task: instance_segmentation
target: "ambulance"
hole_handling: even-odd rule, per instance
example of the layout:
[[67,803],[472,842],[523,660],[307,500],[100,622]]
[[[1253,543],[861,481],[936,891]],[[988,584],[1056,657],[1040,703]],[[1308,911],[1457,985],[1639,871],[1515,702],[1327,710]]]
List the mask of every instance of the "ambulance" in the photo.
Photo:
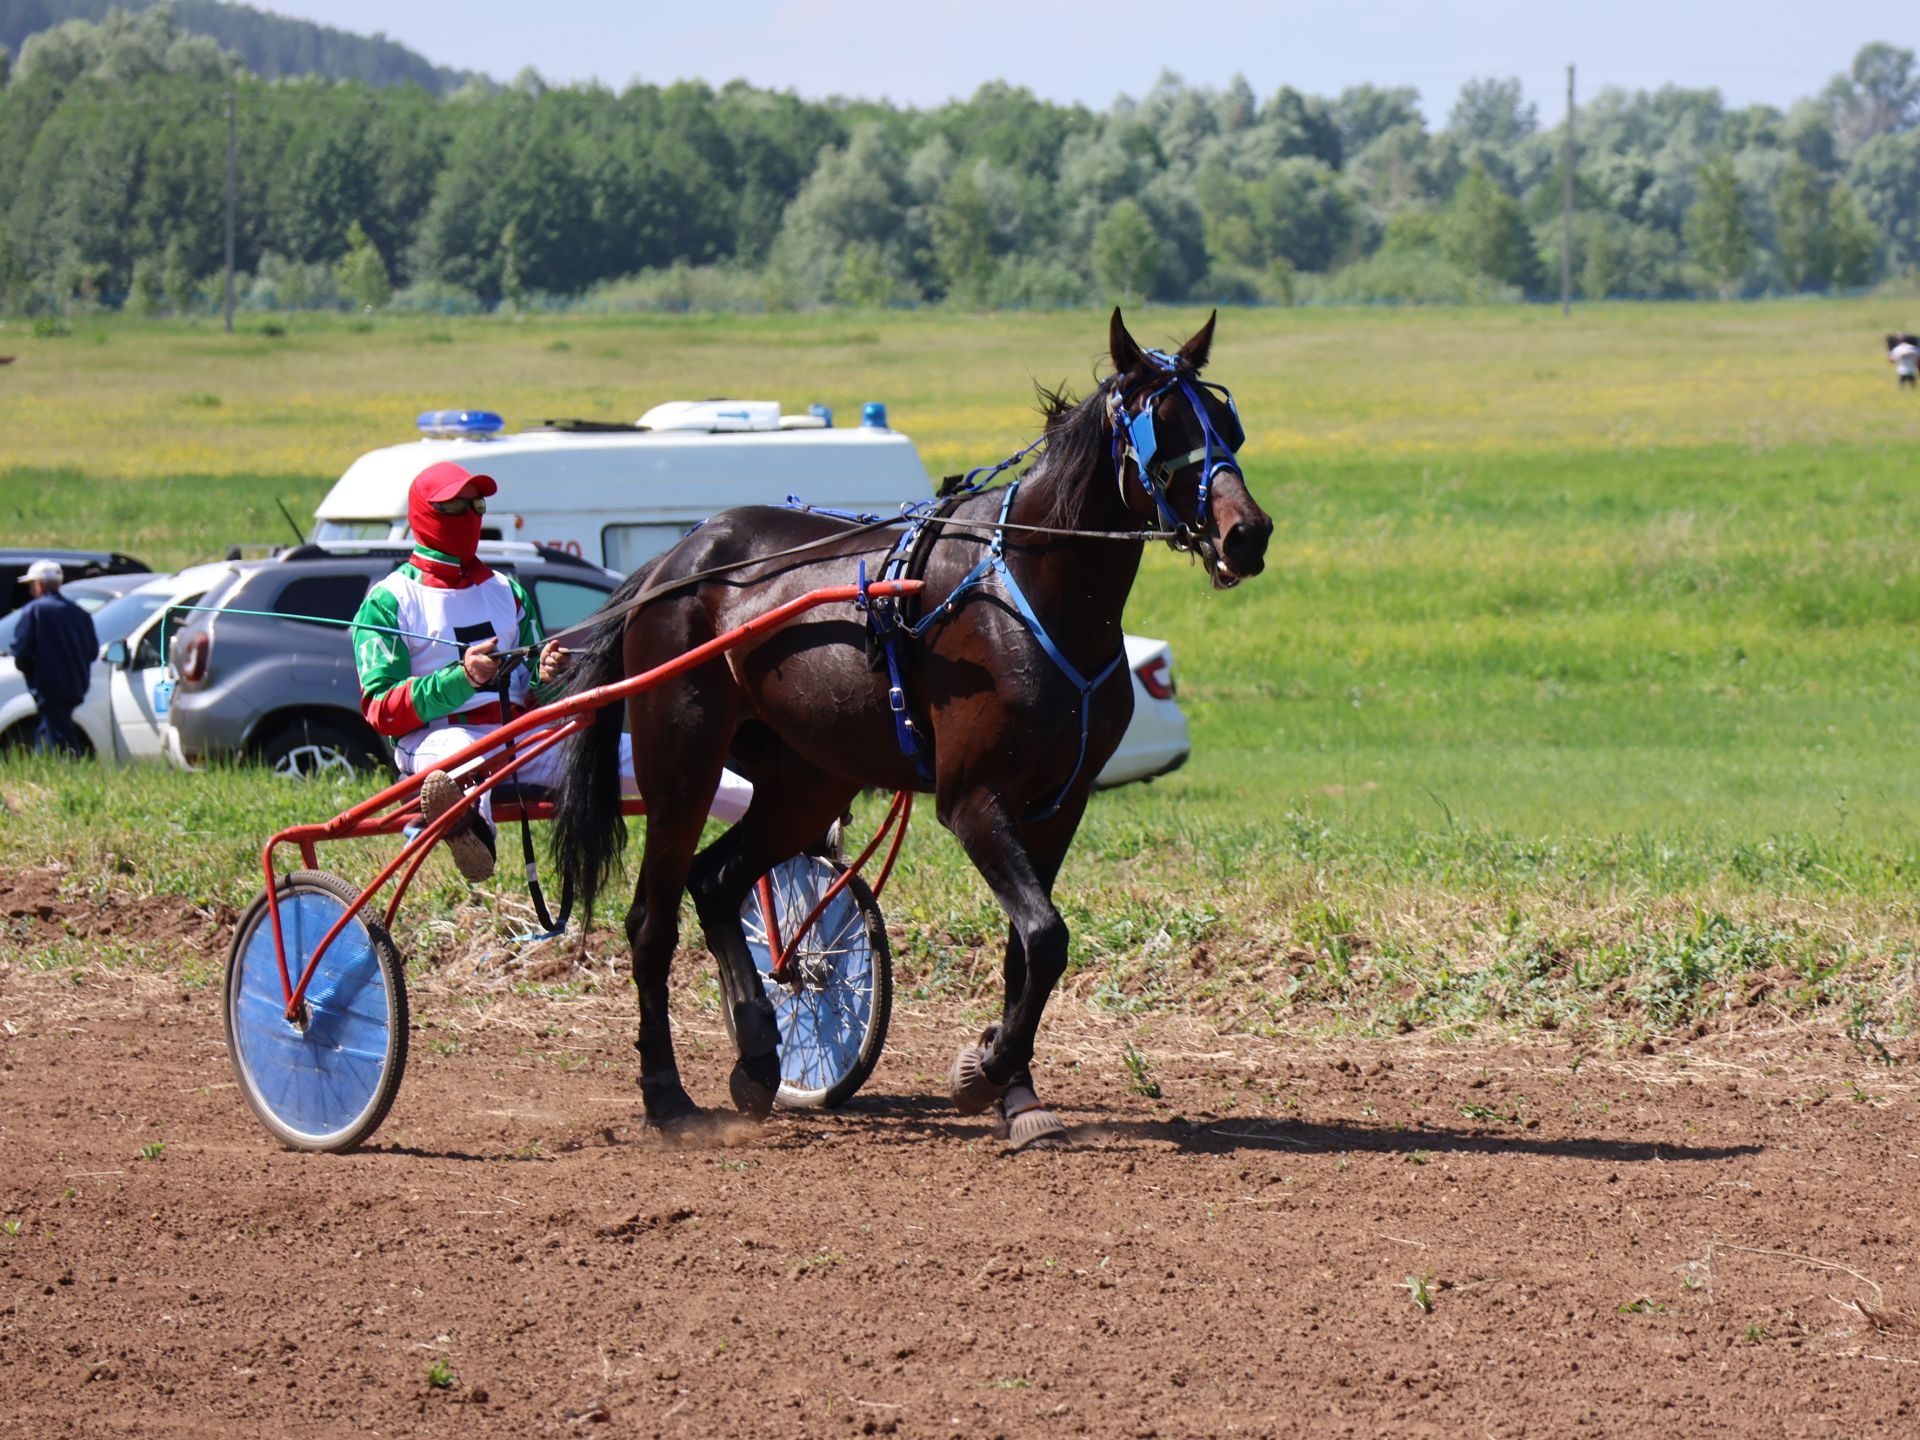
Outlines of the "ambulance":
[[509,435],[500,414],[483,410],[433,410],[418,416],[419,439],[371,451],[352,463],[317,508],[311,539],[320,542],[408,540],[408,484],[426,466],[445,459],[494,478],[500,489],[489,501],[484,538],[546,545],[625,574],[665,550],[709,516],[738,505],[803,503],[864,514],[889,516],[933,493],[927,471],[908,437],[889,428],[884,403],[866,403],[858,427],[835,427],[831,413],[816,404],[805,414],[784,415],[778,401],[673,401],[653,407],[631,424],[571,419],[545,420]]

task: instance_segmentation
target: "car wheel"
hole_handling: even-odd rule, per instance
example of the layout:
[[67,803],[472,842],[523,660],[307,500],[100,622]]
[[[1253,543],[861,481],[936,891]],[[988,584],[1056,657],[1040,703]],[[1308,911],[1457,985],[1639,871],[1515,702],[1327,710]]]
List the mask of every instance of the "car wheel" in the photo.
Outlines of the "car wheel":
[[[0,734],[0,754],[13,755],[24,755],[33,752],[36,741],[39,721],[37,715],[28,715]],[[76,723],[75,730],[79,740],[81,757],[88,758],[94,754],[94,748],[86,733]]]
[[261,761],[277,775],[291,779],[344,778],[373,774],[388,768],[387,762],[360,737],[325,722],[299,722],[280,732],[260,750]]

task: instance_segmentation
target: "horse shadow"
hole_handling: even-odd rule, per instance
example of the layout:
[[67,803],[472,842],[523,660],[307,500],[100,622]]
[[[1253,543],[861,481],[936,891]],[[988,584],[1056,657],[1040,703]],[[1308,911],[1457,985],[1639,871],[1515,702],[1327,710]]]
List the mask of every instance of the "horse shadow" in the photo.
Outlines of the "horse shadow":
[[[1104,1106],[1090,1114],[1084,1110],[1062,1112],[1075,1146],[1113,1150],[1163,1146],[1194,1155],[1216,1155],[1256,1151],[1295,1153],[1376,1153],[1410,1156],[1416,1153],[1563,1158],[1608,1163],[1711,1163],[1760,1155],[1766,1147],[1758,1143],[1700,1144],[1613,1138],[1603,1136],[1547,1137],[1489,1127],[1405,1126],[1390,1123],[1289,1121],[1269,1118],[1155,1119],[1124,1116]],[[985,1117],[958,1116],[946,1096],[926,1095],[857,1096],[836,1112],[815,1112],[821,1124],[853,1130],[878,1145],[907,1145],[935,1139],[979,1140]]]

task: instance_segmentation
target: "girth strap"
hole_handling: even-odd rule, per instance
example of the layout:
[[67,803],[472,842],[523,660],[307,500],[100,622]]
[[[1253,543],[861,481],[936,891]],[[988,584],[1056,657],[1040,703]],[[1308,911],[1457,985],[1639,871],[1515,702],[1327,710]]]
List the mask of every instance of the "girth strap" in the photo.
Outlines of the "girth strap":
[[[875,600],[863,602],[885,658],[889,676],[889,699],[902,752],[913,760],[923,780],[934,779],[926,747],[921,747],[909,713],[899,653],[903,639],[919,640],[936,624],[954,614],[966,594],[996,575],[1020,620],[1047,656],[1078,693],[1080,736],[1074,767],[1049,806],[1024,818],[1029,823],[1051,819],[1059,810],[1084,765],[1090,728],[1090,698],[1124,661],[1125,647],[1091,678],[1083,676],[1053,641],[1004,558],[1005,526],[1019,488],[1018,480],[1008,485],[986,553],[940,604],[914,622],[907,622],[893,601]],[[899,578],[916,549],[925,516],[896,545],[884,565],[882,579]],[[863,560],[860,573],[863,596],[867,585]],[[924,570],[925,552],[918,557]]]

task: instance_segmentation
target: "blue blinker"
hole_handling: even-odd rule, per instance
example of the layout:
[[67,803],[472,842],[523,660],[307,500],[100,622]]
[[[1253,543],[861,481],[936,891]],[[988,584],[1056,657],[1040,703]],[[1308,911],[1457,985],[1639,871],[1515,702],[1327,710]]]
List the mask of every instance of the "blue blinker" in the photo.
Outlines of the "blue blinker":
[[498,413],[482,410],[432,410],[421,413],[416,420],[416,428],[427,438],[456,439],[483,439],[492,437],[504,428],[504,419]]

